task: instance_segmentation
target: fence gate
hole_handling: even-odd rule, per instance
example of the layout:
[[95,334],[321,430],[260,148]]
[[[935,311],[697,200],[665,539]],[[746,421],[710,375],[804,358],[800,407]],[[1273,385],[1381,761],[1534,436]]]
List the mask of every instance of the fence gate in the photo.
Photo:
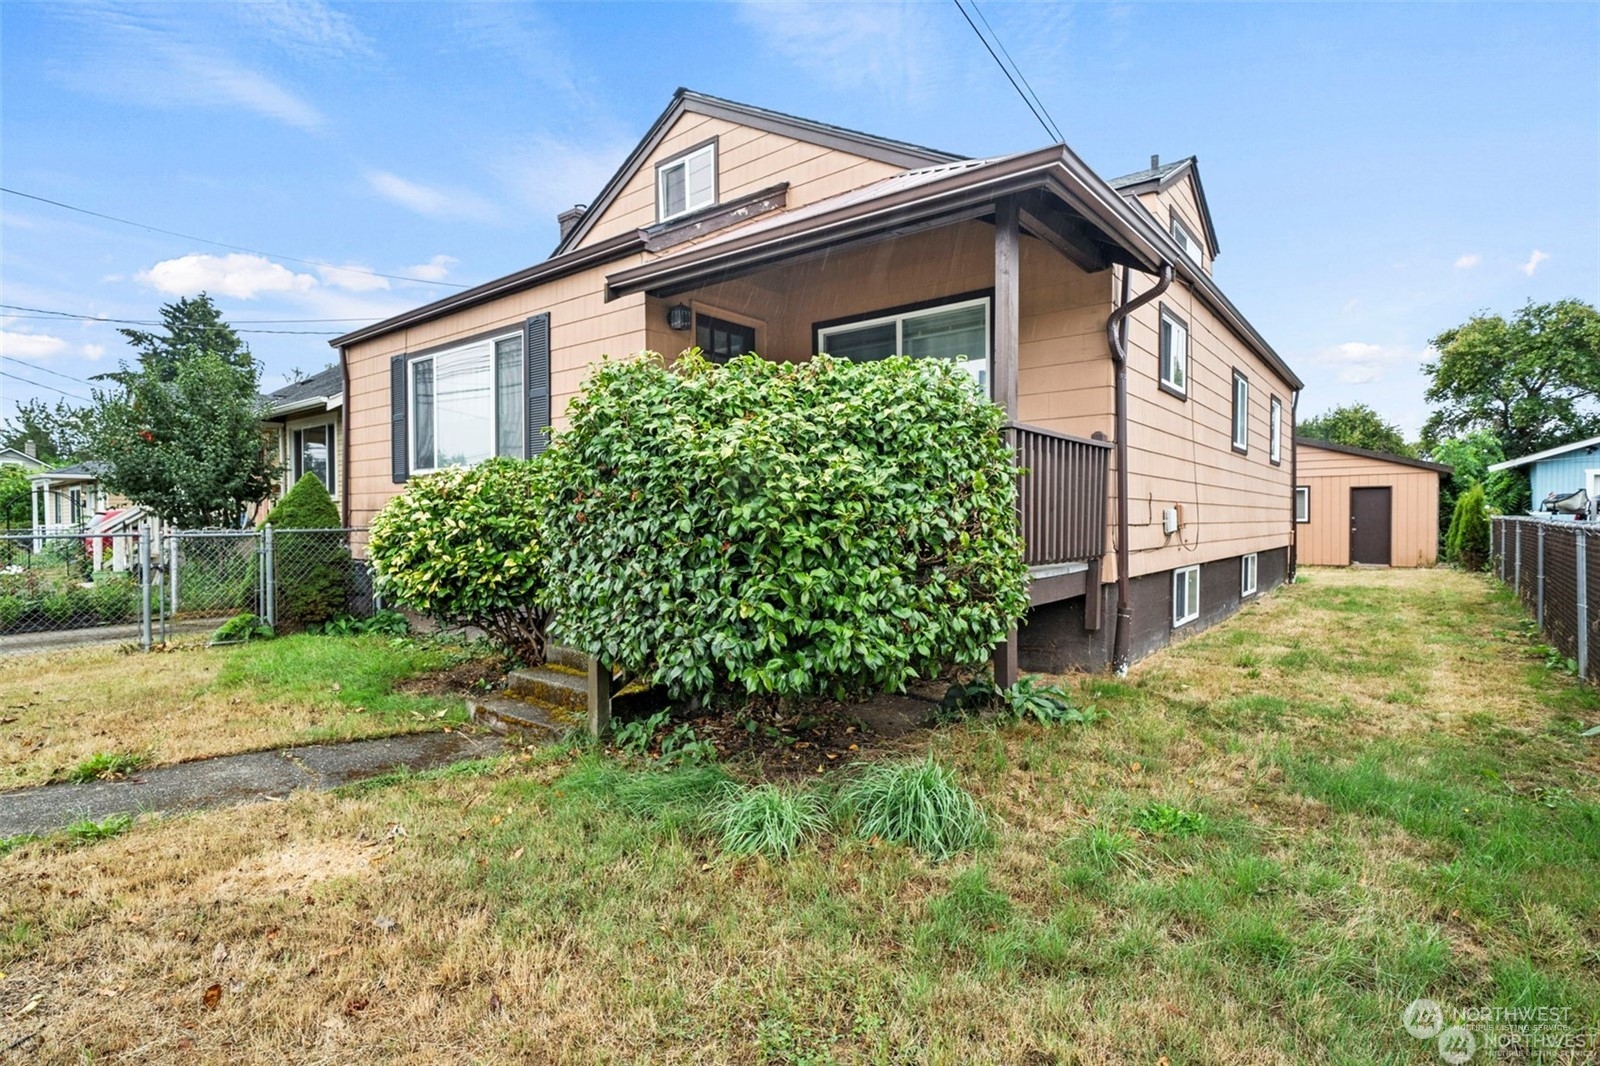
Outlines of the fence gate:
[[157,611],[160,629],[151,635],[154,642],[165,642],[187,623],[203,622],[212,627],[234,615],[249,613],[273,623],[271,596],[267,595],[271,580],[270,530],[168,530],[159,543]]

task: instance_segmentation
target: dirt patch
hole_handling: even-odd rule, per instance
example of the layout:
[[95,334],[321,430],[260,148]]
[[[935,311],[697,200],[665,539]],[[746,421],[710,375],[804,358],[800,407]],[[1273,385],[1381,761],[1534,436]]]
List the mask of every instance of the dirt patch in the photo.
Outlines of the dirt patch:
[[214,876],[196,887],[201,896],[217,899],[237,899],[254,896],[297,895],[312,885],[335,878],[362,876],[372,872],[373,849],[337,839],[293,844],[278,851],[245,859],[231,869]]
[[494,655],[457,664],[445,670],[430,673],[409,679],[396,686],[396,691],[412,695],[435,696],[465,695],[498,690],[512,665],[504,656]]

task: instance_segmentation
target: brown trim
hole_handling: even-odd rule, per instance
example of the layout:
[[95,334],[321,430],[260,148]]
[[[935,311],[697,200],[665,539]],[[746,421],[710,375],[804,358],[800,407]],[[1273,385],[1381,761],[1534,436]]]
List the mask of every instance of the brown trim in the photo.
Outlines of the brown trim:
[[[656,163],[654,170],[654,187],[656,211],[656,226],[671,222],[677,222],[718,206],[720,201],[720,147],[718,134],[713,136]],[[711,204],[704,208],[685,211],[668,219],[662,218],[661,185],[661,171],[703,150],[708,146],[712,148],[713,164],[713,184]],[[685,170],[685,201],[687,206],[689,195],[687,180],[687,170]]]
[[957,303],[986,298],[989,302],[988,324],[989,334],[989,357],[992,364],[994,344],[994,287],[954,295],[924,300],[827,320],[814,321],[811,328],[813,352],[821,352],[820,333],[825,330],[873,319],[904,315]]
[[1136,195],[1146,192],[1164,192],[1187,173],[1192,173],[1196,199],[1202,215],[1201,220],[1205,232],[1204,236],[1210,255],[1213,259],[1221,252],[1216,239],[1214,226],[1198,169],[1198,159],[1194,155],[1180,161],[1165,177],[1152,178],[1133,184],[1111,186],[1121,193]]
[[[1275,393],[1269,393],[1269,408],[1267,448],[1269,463],[1275,466],[1281,466],[1284,439],[1283,426],[1283,404],[1281,398]],[[1278,431],[1278,455],[1275,459],[1272,454],[1272,440],[1274,425]],[[1274,409],[1276,409],[1276,419],[1274,419]]]
[[[1187,384],[1192,378],[1192,331],[1189,321],[1174,310],[1164,300],[1158,303],[1157,344],[1157,384],[1159,390],[1186,402],[1190,399],[1187,394]],[[1185,387],[1181,390],[1167,381],[1164,373],[1160,321],[1163,317],[1172,319],[1182,326],[1185,334],[1184,369]]]
[[646,249],[651,252],[660,252],[786,207],[789,183],[785,181],[758,191],[677,217],[664,224],[659,223],[647,230]]
[[[1081,570],[1070,573],[1039,579],[1030,579],[1028,587],[1029,606],[1034,607],[1084,595],[1090,587],[1088,570]],[[1098,593],[1098,582],[1094,587]]]
[[[338,350],[338,354],[342,383],[341,412],[339,418],[341,432],[339,433],[341,458],[343,463],[345,476],[348,482],[350,470],[349,461],[350,449],[348,428],[345,424],[349,406],[342,401],[350,396],[350,373],[345,349],[341,346]],[[347,529],[351,527],[350,519],[352,491],[341,492],[339,503],[342,523]]]
[[[1230,441],[1232,449],[1235,453],[1248,455],[1249,450],[1249,376],[1237,367],[1231,367]],[[1244,430],[1245,442],[1241,445],[1238,439],[1239,420],[1241,412],[1238,386],[1241,381],[1246,385],[1245,402],[1243,406]]]
[[408,327],[436,319],[453,312],[503,296],[521,291],[645,249],[646,235],[636,229],[568,254],[552,258],[519,272],[501,277],[346,334],[329,342],[335,348],[346,347]]
[[1370,458],[1436,472],[1440,474],[1453,474],[1454,468],[1447,465],[1399,456],[1379,451],[1344,445],[1312,438],[1297,440],[1297,446],[1302,445],[1328,451]]

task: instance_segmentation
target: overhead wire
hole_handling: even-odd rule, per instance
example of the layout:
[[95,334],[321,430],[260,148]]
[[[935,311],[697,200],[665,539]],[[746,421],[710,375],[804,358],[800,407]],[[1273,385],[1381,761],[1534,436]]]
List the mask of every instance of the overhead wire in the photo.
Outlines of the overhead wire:
[[[1002,60],[989,40],[973,20],[960,0],[952,0],[958,10],[1022,100],[1048,135],[1057,143],[1064,143],[1064,138],[1045,108],[1042,101],[1037,101],[1036,93],[1032,95],[1031,84],[1026,92],[1018,80],[1027,83],[1019,67],[1013,75],[1012,67]],[[968,1],[987,27],[989,24],[974,0]],[[990,26],[996,44],[1004,51],[1004,46]]]
[[0,185],[0,192],[49,205],[88,216],[220,248],[327,269],[395,280],[462,289],[470,287],[464,284],[377,271],[265,251],[200,237],[108,214],[38,195]]

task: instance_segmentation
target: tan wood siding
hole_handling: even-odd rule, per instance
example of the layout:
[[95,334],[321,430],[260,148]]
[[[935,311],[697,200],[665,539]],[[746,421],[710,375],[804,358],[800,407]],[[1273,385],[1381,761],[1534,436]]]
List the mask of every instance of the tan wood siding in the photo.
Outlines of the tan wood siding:
[[680,117],[654,151],[587,232],[578,247],[592,245],[607,238],[656,223],[656,164],[711,138],[717,137],[718,200],[725,201],[788,181],[787,205],[791,208],[856,188],[899,172],[897,167],[840,151],[688,111]]
[[1305,565],[1349,566],[1350,560],[1351,488],[1390,486],[1391,490],[1391,565],[1399,567],[1424,567],[1436,565],[1438,554],[1439,473],[1368,457],[1335,452],[1303,444],[1298,451],[1298,482],[1310,489],[1310,522],[1298,524],[1298,560]]
[[1188,232],[1202,245],[1202,267],[1209,274],[1212,269],[1212,258],[1206,245],[1206,231],[1191,175],[1186,175],[1162,192],[1151,192],[1140,194],[1139,200],[1157,221],[1162,231],[1170,234],[1170,222],[1174,211]]

